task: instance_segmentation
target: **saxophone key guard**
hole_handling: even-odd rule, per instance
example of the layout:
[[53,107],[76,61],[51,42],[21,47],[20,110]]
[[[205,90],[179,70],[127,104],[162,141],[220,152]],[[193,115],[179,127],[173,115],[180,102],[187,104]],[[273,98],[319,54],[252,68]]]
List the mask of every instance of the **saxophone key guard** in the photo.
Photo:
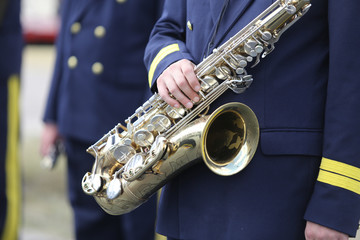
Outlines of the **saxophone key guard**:
[[101,190],[103,183],[102,177],[99,174],[93,175],[89,172],[87,172],[84,176],[82,180],[82,187],[84,192],[89,195],[93,195]]

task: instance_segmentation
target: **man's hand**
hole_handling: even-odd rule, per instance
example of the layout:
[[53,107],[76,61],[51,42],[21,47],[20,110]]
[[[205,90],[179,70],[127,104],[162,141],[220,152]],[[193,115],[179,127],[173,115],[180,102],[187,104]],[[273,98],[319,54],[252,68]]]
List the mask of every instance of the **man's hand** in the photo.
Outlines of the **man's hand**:
[[345,234],[326,227],[320,225],[309,221],[306,223],[305,234],[306,240],[348,240],[349,236]]
[[[200,89],[200,84],[194,72],[194,64],[188,60],[184,59],[170,65],[159,77],[157,80],[157,84],[158,92],[161,97],[165,101],[170,105],[177,108],[180,107],[180,103],[184,106],[189,109],[193,107],[193,102],[198,102],[200,99],[197,93]],[[169,95],[171,94],[174,98]]]
[[60,138],[60,136],[58,130],[57,125],[53,124],[50,124],[46,123],[44,127],[42,135],[41,140],[40,152],[42,156],[45,156],[49,154],[51,148]]

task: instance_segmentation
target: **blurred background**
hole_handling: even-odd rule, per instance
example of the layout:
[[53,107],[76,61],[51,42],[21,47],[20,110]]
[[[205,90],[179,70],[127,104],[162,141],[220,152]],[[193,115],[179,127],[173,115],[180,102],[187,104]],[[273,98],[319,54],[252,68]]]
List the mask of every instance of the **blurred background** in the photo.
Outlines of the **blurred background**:
[[[59,27],[58,8],[60,0],[22,0],[22,10],[21,17],[26,44],[23,54],[22,72],[21,99],[21,159],[23,178],[23,216],[21,232],[21,239],[26,240],[57,240],[74,239],[72,232],[72,215],[69,204],[67,200],[66,181],[66,162],[63,156],[61,156],[55,168],[51,171],[40,168],[41,157],[39,153],[40,143],[40,137],[42,130],[42,116],[52,73],[55,56],[54,42],[56,38]],[[355,239],[360,240],[360,235]]]
[[21,239],[28,240],[57,240],[74,239],[72,232],[72,218],[70,206],[67,200],[66,181],[66,162],[63,156],[60,157],[55,168],[50,171],[40,167],[40,163],[41,159],[39,151],[40,147],[40,138],[42,130],[42,117],[55,59],[55,53],[54,42],[56,38],[59,27],[58,8],[60,0],[22,0],[21,19],[26,46],[23,51],[21,97],[21,159],[23,179],[23,215],[21,233]]

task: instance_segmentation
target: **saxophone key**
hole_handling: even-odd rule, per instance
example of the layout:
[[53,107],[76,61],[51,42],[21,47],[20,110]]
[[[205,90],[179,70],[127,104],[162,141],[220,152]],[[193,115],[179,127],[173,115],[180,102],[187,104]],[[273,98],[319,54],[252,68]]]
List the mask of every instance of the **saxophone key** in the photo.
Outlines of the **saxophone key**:
[[253,61],[253,57],[249,56],[247,56],[246,59],[248,62],[252,62]]
[[224,66],[219,66],[221,67],[215,67],[215,74],[218,79],[225,80],[231,75],[231,71],[228,67]]
[[264,50],[264,47],[263,46],[259,44],[259,46],[258,44],[255,48],[255,52],[259,54],[260,53]]
[[259,32],[261,36],[261,37],[264,41],[268,41],[271,40],[272,36],[272,34],[268,31],[264,31],[264,32],[260,30],[259,31]]
[[134,148],[128,145],[121,145],[117,147],[116,147],[113,153],[114,158],[120,163],[125,164],[127,161],[129,159],[136,154],[136,152]]
[[297,11],[295,6],[293,5],[292,4],[292,0],[285,0],[285,10],[286,10],[288,14],[292,15],[296,13],[296,11]]
[[126,173],[131,176],[132,176],[135,174],[144,167],[144,154],[142,153],[137,153],[127,162],[124,168],[124,173]]
[[124,140],[124,144],[128,146],[131,146],[132,144],[132,140],[129,138],[125,138]]
[[255,46],[257,45],[257,41],[253,40],[254,39],[250,39],[246,41],[244,45],[244,51],[249,55],[252,57],[256,57],[257,54],[255,50]]
[[138,145],[144,147],[150,146],[154,141],[154,137],[152,133],[146,130],[142,129],[136,131],[134,135],[134,142]]
[[237,58],[235,57],[233,53],[230,52],[226,57],[223,57],[223,59],[231,68],[235,69],[239,66],[239,62]]
[[248,61],[247,61],[246,57],[245,57],[240,54],[236,54],[233,56],[237,59],[239,67],[243,68],[247,66]]
[[111,134],[108,138],[107,140],[103,151],[107,151],[120,142],[121,140],[120,136],[116,133],[115,134]]
[[109,184],[107,190],[106,188],[106,192],[108,199],[112,200],[116,198],[121,194],[122,190],[121,183],[120,179],[116,178],[114,178]]
[[175,108],[169,105],[165,108],[165,111],[167,115],[168,116],[172,119],[179,119],[183,117],[185,115],[186,111],[185,109],[181,107],[179,108]]
[[245,69],[243,68],[237,68],[236,70],[236,74],[240,75],[244,73],[245,71]]
[[205,78],[200,79],[201,83],[201,90],[206,93],[207,92],[211,91],[211,90],[217,86],[218,86],[218,81],[213,77],[208,75],[204,77]]
[[157,131],[157,132],[161,133],[170,128],[171,126],[171,121],[165,116],[161,114],[158,114],[151,118],[150,122],[153,127],[153,131]]
[[112,200],[118,197],[122,192],[122,186],[120,178],[119,180],[119,175],[122,171],[122,169],[119,169],[114,175],[114,176],[113,180],[111,180],[106,190],[106,193],[109,199]]

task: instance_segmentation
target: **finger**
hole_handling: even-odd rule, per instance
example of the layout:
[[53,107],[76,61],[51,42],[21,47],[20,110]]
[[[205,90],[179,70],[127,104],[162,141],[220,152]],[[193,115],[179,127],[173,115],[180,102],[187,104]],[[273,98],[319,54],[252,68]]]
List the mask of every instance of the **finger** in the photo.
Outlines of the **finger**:
[[[186,80],[183,75],[179,74],[175,74],[173,82],[167,81],[166,84],[167,87],[169,92],[173,95],[175,99],[179,101],[181,104],[187,108],[192,108],[193,105],[190,99],[186,96],[181,88],[181,87],[189,90],[190,87],[189,86],[186,81]],[[186,88],[186,84],[188,85]]]
[[[169,90],[174,96],[183,105],[187,108],[192,108],[193,104],[191,100],[195,102],[199,101],[199,98],[197,94],[192,88],[185,77],[182,72],[178,72],[174,73],[174,78],[178,88],[170,89],[169,87]],[[179,88],[180,92],[177,92]]]
[[188,61],[187,60],[187,64],[182,65],[182,71],[186,78],[189,84],[194,91],[197,92],[200,90],[200,83],[194,71],[194,69],[195,65],[192,62]]
[[[180,103],[176,100],[172,98],[169,94],[169,91],[167,86],[163,78],[159,78],[157,81],[157,83],[158,93],[163,100],[168,104],[173,107],[178,108],[180,107]],[[167,81],[174,81],[171,79]],[[176,83],[174,83],[172,84],[176,85]]]

